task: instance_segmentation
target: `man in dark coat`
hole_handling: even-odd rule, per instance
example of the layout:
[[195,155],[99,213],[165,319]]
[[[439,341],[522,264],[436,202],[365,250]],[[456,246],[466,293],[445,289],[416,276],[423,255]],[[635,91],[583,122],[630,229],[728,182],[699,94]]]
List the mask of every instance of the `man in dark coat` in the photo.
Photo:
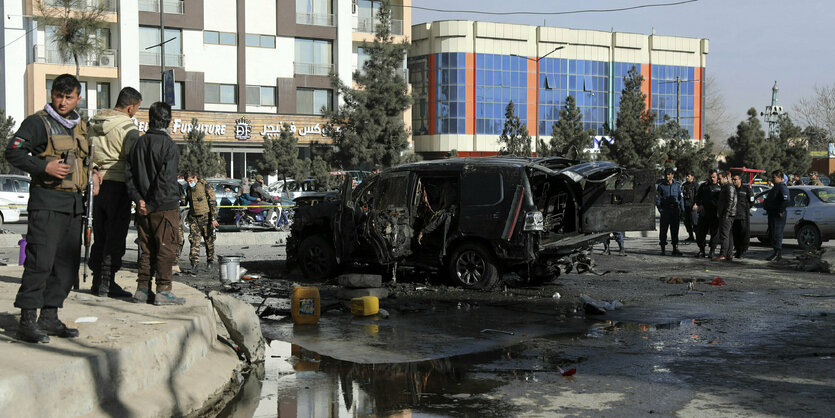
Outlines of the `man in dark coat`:
[[717,217],[719,221],[720,251],[718,256],[712,259],[713,261],[732,260],[732,253],[733,249],[731,235],[731,231],[737,208],[737,192],[730,179],[729,173],[720,173],[720,179],[721,189],[717,205]]
[[766,259],[769,261],[777,261],[781,260],[783,232],[786,222],[786,209],[789,204],[789,192],[787,187],[784,182],[783,172],[780,170],[775,170],[772,174],[772,181],[774,185],[768,193],[764,203],[764,207],[768,216],[768,228],[770,232],[770,239],[773,251],[771,255]]
[[707,181],[701,184],[697,190],[696,194],[695,203],[692,209],[698,211],[699,219],[696,230],[696,238],[699,251],[695,257],[705,257],[706,235],[710,233],[710,242],[709,240],[710,252],[709,257],[713,259],[716,245],[718,244],[718,219],[716,210],[716,206],[721,188],[718,182],[718,171],[714,169],[710,171],[710,176]]
[[743,184],[740,174],[735,174],[732,181],[737,190],[737,208],[732,229],[733,240],[735,251],[734,256],[739,259],[743,258],[748,248],[750,239],[750,209],[754,198],[752,190],[747,184]]
[[692,171],[687,173],[685,180],[686,180],[682,185],[682,192],[684,203],[683,219],[686,230],[688,233],[688,238],[685,240],[690,242],[695,241],[694,232],[694,223],[692,207],[694,206],[695,202],[696,185],[694,173]]
[[671,240],[673,248],[672,255],[677,256],[682,254],[678,249],[678,236],[680,221],[680,213],[684,210],[681,186],[674,178],[674,172],[670,167],[665,170],[665,180],[657,186],[656,206],[661,215],[659,241],[661,248],[661,255],[666,255],[667,231],[669,228],[671,235]]

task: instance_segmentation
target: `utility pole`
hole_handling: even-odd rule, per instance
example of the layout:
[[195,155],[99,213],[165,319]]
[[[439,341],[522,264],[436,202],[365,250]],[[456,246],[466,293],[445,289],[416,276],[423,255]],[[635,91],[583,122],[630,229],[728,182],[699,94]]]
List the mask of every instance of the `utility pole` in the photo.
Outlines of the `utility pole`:
[[164,101],[165,95],[165,85],[164,81],[165,67],[165,61],[164,40],[165,38],[164,33],[165,29],[164,20],[164,7],[163,0],[159,0],[160,31],[159,40],[160,38],[160,53],[161,79],[160,77],[161,94],[160,98]]

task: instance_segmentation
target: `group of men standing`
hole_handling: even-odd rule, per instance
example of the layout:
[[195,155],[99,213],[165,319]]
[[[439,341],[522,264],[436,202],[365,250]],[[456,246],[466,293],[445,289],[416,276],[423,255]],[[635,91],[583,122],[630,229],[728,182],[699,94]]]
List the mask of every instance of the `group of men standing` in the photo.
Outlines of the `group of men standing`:
[[[81,84],[74,75],[62,74],[53,81],[50,104],[24,120],[5,150],[5,156],[12,165],[31,174],[26,256],[24,271],[14,305],[22,311],[17,336],[21,341],[47,343],[50,336],[73,338],[79,335],[78,330],[67,327],[58,317],[58,312],[72,287],[78,283],[82,221],[86,203],[93,197],[93,232],[95,237],[88,262],[93,274],[91,293],[105,297],[131,297],[132,302],[159,305],[180,305],[186,302],[172,293],[172,268],[178,256],[179,212],[182,190],[178,182],[179,150],[168,133],[172,107],[159,101],[149,107],[149,130],[141,136],[132,119],[142,102],[141,94],[130,86],[121,90],[114,109],[101,111],[86,124],[75,109],[80,100]],[[137,290],[131,295],[114,282],[125,252],[125,241],[130,223],[132,203],[136,208],[136,221],[140,251]],[[204,233],[209,225],[216,226],[215,199],[208,186],[201,195],[192,189],[187,194],[195,227]],[[196,186],[197,176],[192,173],[188,175],[190,189]],[[156,277],[156,295],[151,290],[151,280]],[[86,190],[92,174],[92,190]],[[210,263],[214,254],[208,253]]]
[[[670,167],[665,172],[665,178],[657,187],[656,206],[661,215],[661,222],[659,240],[662,255],[666,255],[667,231],[671,231],[672,255],[683,255],[678,249],[678,238],[679,224],[683,216],[688,235],[687,241],[695,241],[698,247],[697,257],[707,257],[715,261],[731,260],[744,257],[749,245],[750,237],[750,210],[754,197],[751,188],[742,182],[741,175],[711,169],[707,181],[697,185],[693,172],[687,173],[685,182],[682,186],[674,179],[675,173]],[[773,253],[766,259],[770,261],[781,259],[783,229],[785,225],[788,202],[788,190],[783,182],[783,173],[778,170],[771,174],[774,186],[769,192],[764,205],[768,215]]]

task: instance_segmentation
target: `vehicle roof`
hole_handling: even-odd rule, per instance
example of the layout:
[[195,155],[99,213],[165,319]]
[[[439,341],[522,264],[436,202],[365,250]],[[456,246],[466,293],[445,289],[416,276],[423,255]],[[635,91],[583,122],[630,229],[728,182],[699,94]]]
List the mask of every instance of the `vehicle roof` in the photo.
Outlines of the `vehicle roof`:
[[451,169],[461,169],[466,166],[494,166],[523,167],[530,164],[530,160],[518,157],[466,157],[462,158],[455,158],[436,160],[429,160],[406,164],[387,169],[393,171],[436,169],[439,167],[445,167]]
[[0,174],[0,177],[8,177],[22,179],[27,180],[31,180],[31,178],[27,176],[15,174]]

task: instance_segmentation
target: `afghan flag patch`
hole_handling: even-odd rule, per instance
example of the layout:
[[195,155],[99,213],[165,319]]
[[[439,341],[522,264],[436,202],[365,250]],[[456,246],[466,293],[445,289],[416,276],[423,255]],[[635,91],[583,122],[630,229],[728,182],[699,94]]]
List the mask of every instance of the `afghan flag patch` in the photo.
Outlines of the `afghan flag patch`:
[[22,138],[16,137],[14,142],[12,146],[12,149],[16,149],[22,144],[24,140]]

